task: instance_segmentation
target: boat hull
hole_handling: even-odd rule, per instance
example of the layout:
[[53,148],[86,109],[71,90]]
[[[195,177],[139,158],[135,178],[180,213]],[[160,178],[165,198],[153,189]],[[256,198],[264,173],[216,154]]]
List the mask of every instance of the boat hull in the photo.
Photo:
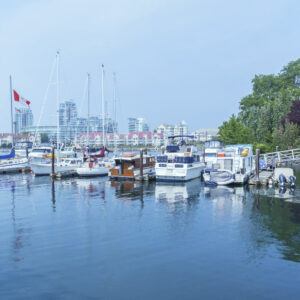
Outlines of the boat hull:
[[25,170],[29,168],[27,159],[22,159],[20,160],[11,161],[5,162],[0,164],[0,174],[10,173],[19,172],[23,170]]
[[[132,176],[122,175],[124,174],[112,175],[110,172],[109,175],[110,179],[113,180],[122,180],[126,181],[128,180],[132,181],[136,180],[136,178],[140,176],[140,170],[138,169],[134,170],[133,169],[133,174]],[[149,167],[147,168],[143,168],[143,175],[149,175],[153,174],[154,170],[154,167]]]
[[204,167],[200,164],[192,167],[178,168],[175,167],[174,164],[165,164],[168,166],[164,167],[157,167],[155,168],[156,176],[156,180],[162,182],[183,182],[191,180],[197,178],[201,177],[202,172]]
[[[32,165],[31,163],[31,168],[35,176],[49,176],[52,172],[52,165],[50,164],[37,164],[33,163]],[[55,173],[64,172],[72,170],[74,170],[74,168],[67,167],[65,166],[55,165]]]
[[98,168],[80,167],[82,168],[77,168],[77,174],[81,177],[92,177],[103,176],[107,176],[109,172],[109,168],[103,167]]

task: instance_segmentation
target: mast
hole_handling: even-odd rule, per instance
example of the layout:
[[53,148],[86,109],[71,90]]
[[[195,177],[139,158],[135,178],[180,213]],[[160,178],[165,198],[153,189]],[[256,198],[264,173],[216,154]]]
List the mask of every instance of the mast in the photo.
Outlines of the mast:
[[57,151],[58,153],[57,158],[58,163],[60,159],[60,132],[59,107],[60,109],[59,104],[59,84],[59,51],[57,51],[56,58],[56,85],[57,109],[57,148],[58,146]]
[[90,136],[89,138],[90,133],[89,128],[90,130],[90,75],[88,72],[87,76],[88,82],[88,90],[87,94],[88,106],[88,112],[87,129],[87,144],[89,147],[89,140]]
[[10,100],[11,104],[10,102],[11,110],[11,125],[12,141],[12,146],[14,146],[14,136],[13,121],[13,106],[12,91],[12,77],[10,74]]
[[101,82],[102,88],[102,130],[103,144],[104,148],[106,144],[106,138],[105,134],[106,136],[105,129],[105,110],[104,93],[104,66],[102,63],[102,84]]
[[117,146],[116,143],[116,138],[115,136],[117,132],[116,120],[117,116],[116,114],[117,114],[116,96],[116,74],[117,73],[113,72],[113,125],[114,143],[114,151],[116,154],[116,150]]

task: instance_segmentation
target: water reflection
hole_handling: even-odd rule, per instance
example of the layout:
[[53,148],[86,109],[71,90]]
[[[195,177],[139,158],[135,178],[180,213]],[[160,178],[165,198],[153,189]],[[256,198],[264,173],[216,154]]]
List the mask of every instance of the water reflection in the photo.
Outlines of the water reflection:
[[122,199],[126,201],[133,201],[137,200],[140,201],[142,208],[144,205],[144,201],[145,197],[149,197],[154,194],[154,189],[155,183],[147,181],[143,182],[129,181],[112,181],[108,184],[114,189],[115,193],[115,197],[118,198]]
[[[252,188],[251,190],[254,195],[255,200],[253,204],[253,208],[251,216],[252,221],[256,224],[261,224],[260,232],[268,232],[268,238],[263,239],[258,235],[252,235],[256,243],[258,242],[271,243],[270,238],[277,240],[277,246],[284,259],[300,262],[300,204],[295,202],[289,198],[294,197],[295,190],[292,195],[287,194],[284,198],[283,195],[288,191],[280,191],[280,189],[267,188],[261,189],[256,189]],[[291,201],[286,201],[287,198]]]
[[[199,179],[197,179],[183,183],[166,183],[160,182],[156,183],[155,190],[155,198],[157,203],[167,204],[168,210],[174,212],[178,215],[178,213],[186,213],[188,209],[191,211],[193,206],[197,204],[199,199],[200,193],[202,187],[201,182]],[[196,213],[196,208],[194,212]]]

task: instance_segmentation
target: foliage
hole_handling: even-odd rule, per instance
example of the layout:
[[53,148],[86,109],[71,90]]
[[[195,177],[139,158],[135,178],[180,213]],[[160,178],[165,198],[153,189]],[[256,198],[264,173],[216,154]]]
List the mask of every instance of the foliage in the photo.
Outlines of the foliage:
[[49,143],[50,141],[49,136],[45,133],[41,133],[41,143]]
[[300,101],[298,100],[294,101],[293,102],[290,111],[286,116],[283,121],[283,125],[287,119],[288,121],[298,125],[299,128],[300,126]]
[[[220,128],[223,129],[222,135],[219,133],[224,142],[226,140],[241,140],[243,136],[248,136],[248,140],[244,142],[253,143],[255,147],[262,146],[262,152],[274,150],[277,143],[283,149],[297,144],[300,125],[300,59],[291,62],[281,70],[278,74],[260,75],[255,75],[252,81],[252,93],[243,98],[240,102],[240,110],[238,116],[235,120],[230,119],[228,122],[224,122]],[[227,123],[231,121],[231,126],[240,122],[244,127],[239,124],[236,128],[239,132],[232,133],[228,128],[230,127]],[[224,127],[226,123],[227,128],[224,133]],[[284,127],[287,123],[287,128]]]
[[251,130],[250,130],[243,124],[239,118],[235,117],[235,115],[232,115],[229,121],[225,121],[219,128],[219,139],[225,143],[223,144],[241,144],[248,143],[251,138]]
[[286,120],[285,125],[281,125],[280,128],[274,130],[273,137],[274,145],[277,145],[279,148],[279,150],[283,150],[295,148],[299,148],[300,145],[299,128],[297,124],[294,124]]

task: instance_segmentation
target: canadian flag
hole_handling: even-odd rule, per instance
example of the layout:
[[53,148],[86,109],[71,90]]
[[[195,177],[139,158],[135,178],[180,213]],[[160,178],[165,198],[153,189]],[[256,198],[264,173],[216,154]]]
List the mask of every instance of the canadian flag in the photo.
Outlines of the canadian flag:
[[14,97],[14,101],[24,104],[28,104],[26,105],[30,106],[31,102],[28,100],[22,97],[14,90],[13,91]]

